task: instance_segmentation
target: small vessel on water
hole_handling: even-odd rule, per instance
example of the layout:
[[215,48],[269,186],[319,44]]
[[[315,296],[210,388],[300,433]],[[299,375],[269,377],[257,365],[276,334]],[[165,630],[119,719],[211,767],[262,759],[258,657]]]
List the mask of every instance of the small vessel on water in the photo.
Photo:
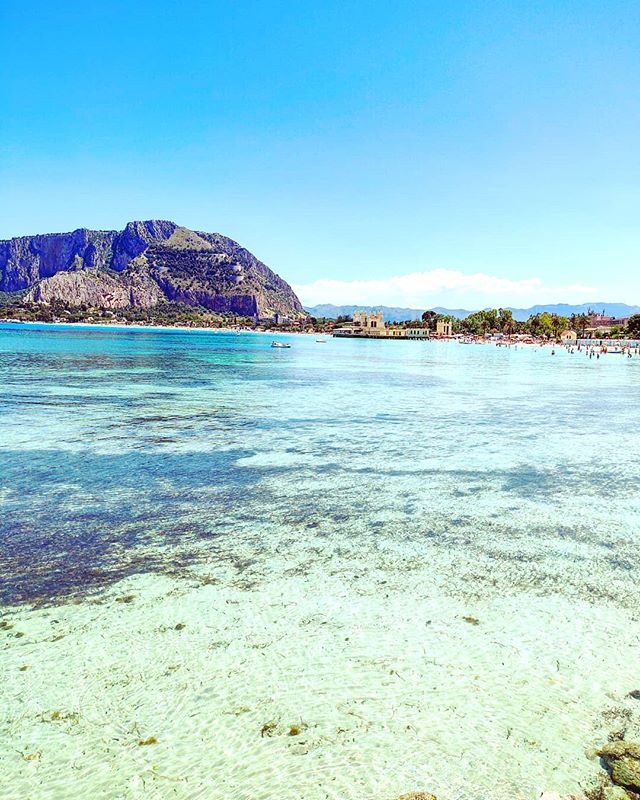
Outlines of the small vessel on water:
[[279,342],[275,340],[271,342],[271,347],[274,348],[278,348],[287,349],[291,347],[291,345],[286,343],[280,342]]
[[316,343],[326,343],[327,340],[323,339],[315,339]]

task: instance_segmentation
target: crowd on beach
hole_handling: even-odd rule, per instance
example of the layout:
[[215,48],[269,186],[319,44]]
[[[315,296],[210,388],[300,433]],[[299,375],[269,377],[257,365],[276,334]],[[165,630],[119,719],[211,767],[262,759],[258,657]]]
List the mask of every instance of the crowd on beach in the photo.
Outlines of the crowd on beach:
[[602,340],[560,341],[531,337],[515,337],[511,338],[497,337],[450,337],[464,343],[484,344],[489,343],[499,347],[507,347],[512,348],[532,346],[550,348],[553,355],[559,350],[564,350],[570,354],[582,354],[591,359],[597,359],[605,355],[621,355],[631,358],[635,356],[640,356],[640,340],[627,340],[622,342],[615,340]]

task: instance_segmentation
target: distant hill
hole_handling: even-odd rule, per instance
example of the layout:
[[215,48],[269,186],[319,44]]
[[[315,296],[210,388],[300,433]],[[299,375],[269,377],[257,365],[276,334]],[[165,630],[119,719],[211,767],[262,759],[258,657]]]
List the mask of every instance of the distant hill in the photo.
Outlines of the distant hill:
[[382,311],[384,315],[384,319],[389,322],[413,319],[419,319],[425,309],[416,309],[395,307],[379,306],[348,305],[338,306],[330,304],[321,304],[311,307],[305,307],[306,311],[313,316],[318,317],[325,317],[331,319],[335,319],[339,316],[351,316],[354,311]]
[[557,304],[539,305],[533,306],[527,309],[521,309],[511,308],[513,315],[516,320],[523,321],[532,315],[545,312],[555,313],[562,316],[569,317],[573,314],[579,314],[586,313],[590,310],[600,314],[604,311],[606,315],[614,317],[626,317],[640,312],[640,306],[621,303],[591,302],[590,303],[578,304],[574,305],[568,304]]
[[[640,312],[640,306],[634,306],[620,303],[592,302],[583,304],[558,304],[536,305],[529,308],[519,308],[507,307],[512,311],[514,318],[519,321],[525,321],[531,316],[545,311],[568,317],[572,314],[586,313],[590,309],[599,313],[604,310],[607,315],[618,317],[626,317]],[[312,316],[335,319],[339,316],[352,315],[354,310],[371,311],[382,311],[385,321],[389,322],[419,319],[425,309],[379,306],[346,305],[338,306],[330,304],[321,304],[304,308]],[[461,319],[478,310],[452,309],[441,307],[434,307],[433,311]]]
[[212,312],[254,316],[270,316],[276,313],[292,317],[303,317],[304,313],[298,298],[288,284],[248,251],[232,240],[220,234],[189,230],[170,221],[149,220],[128,223],[123,231],[95,231],[82,228],[69,233],[35,235],[0,241],[0,298],[4,306],[14,300],[42,304],[60,303],[73,307],[81,306],[110,309],[140,308],[147,309],[166,302],[204,308]]

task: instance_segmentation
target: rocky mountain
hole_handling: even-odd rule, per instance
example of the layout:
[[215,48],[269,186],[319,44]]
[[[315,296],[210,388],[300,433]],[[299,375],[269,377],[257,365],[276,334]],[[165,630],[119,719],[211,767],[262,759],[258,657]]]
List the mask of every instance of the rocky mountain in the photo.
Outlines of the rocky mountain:
[[148,308],[166,300],[193,306],[201,306],[214,312],[265,317],[277,314],[298,318],[306,314],[290,285],[233,240],[219,234],[193,231],[169,221],[149,220],[128,223],[123,231],[96,231],[81,229],[69,233],[29,236],[0,241],[0,291],[36,303],[61,302],[69,306],[84,306],[115,309],[133,306]]

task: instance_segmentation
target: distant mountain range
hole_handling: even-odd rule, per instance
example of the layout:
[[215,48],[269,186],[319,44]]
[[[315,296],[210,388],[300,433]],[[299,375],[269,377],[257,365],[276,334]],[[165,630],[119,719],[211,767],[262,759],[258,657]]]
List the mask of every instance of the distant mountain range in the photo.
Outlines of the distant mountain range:
[[[354,311],[382,311],[385,321],[389,322],[419,319],[426,309],[381,306],[345,305],[338,306],[330,304],[320,304],[310,307],[305,307],[305,311],[315,317],[324,317],[335,320],[338,316],[351,316]],[[470,312],[460,309],[454,311],[440,308],[434,308],[439,313],[443,313],[462,318],[466,317]]]
[[189,230],[170,221],[149,220],[131,222],[121,231],[97,231],[81,228],[69,233],[47,234],[21,237],[0,241],[0,293],[3,304],[24,301],[39,304],[61,303],[73,307],[83,306],[110,309],[140,308],[145,309],[168,302],[203,308],[217,313],[253,316],[270,316],[276,313],[296,318],[305,316],[302,307],[290,285],[237,243],[221,234]]
[[[513,314],[515,320],[524,321],[533,315],[545,312],[553,313],[563,316],[569,317],[573,314],[585,313],[589,310],[615,317],[626,317],[640,312],[640,306],[634,306],[621,303],[594,302],[574,305],[566,304],[558,304],[536,305],[529,308],[519,308],[507,307]],[[311,316],[335,319],[339,316],[351,316],[355,310],[368,311],[382,311],[385,321],[389,322],[419,319],[425,309],[379,306],[345,305],[321,304],[304,308]],[[463,309],[450,309],[442,307],[432,307],[435,312],[461,319],[480,309],[467,310]]]

